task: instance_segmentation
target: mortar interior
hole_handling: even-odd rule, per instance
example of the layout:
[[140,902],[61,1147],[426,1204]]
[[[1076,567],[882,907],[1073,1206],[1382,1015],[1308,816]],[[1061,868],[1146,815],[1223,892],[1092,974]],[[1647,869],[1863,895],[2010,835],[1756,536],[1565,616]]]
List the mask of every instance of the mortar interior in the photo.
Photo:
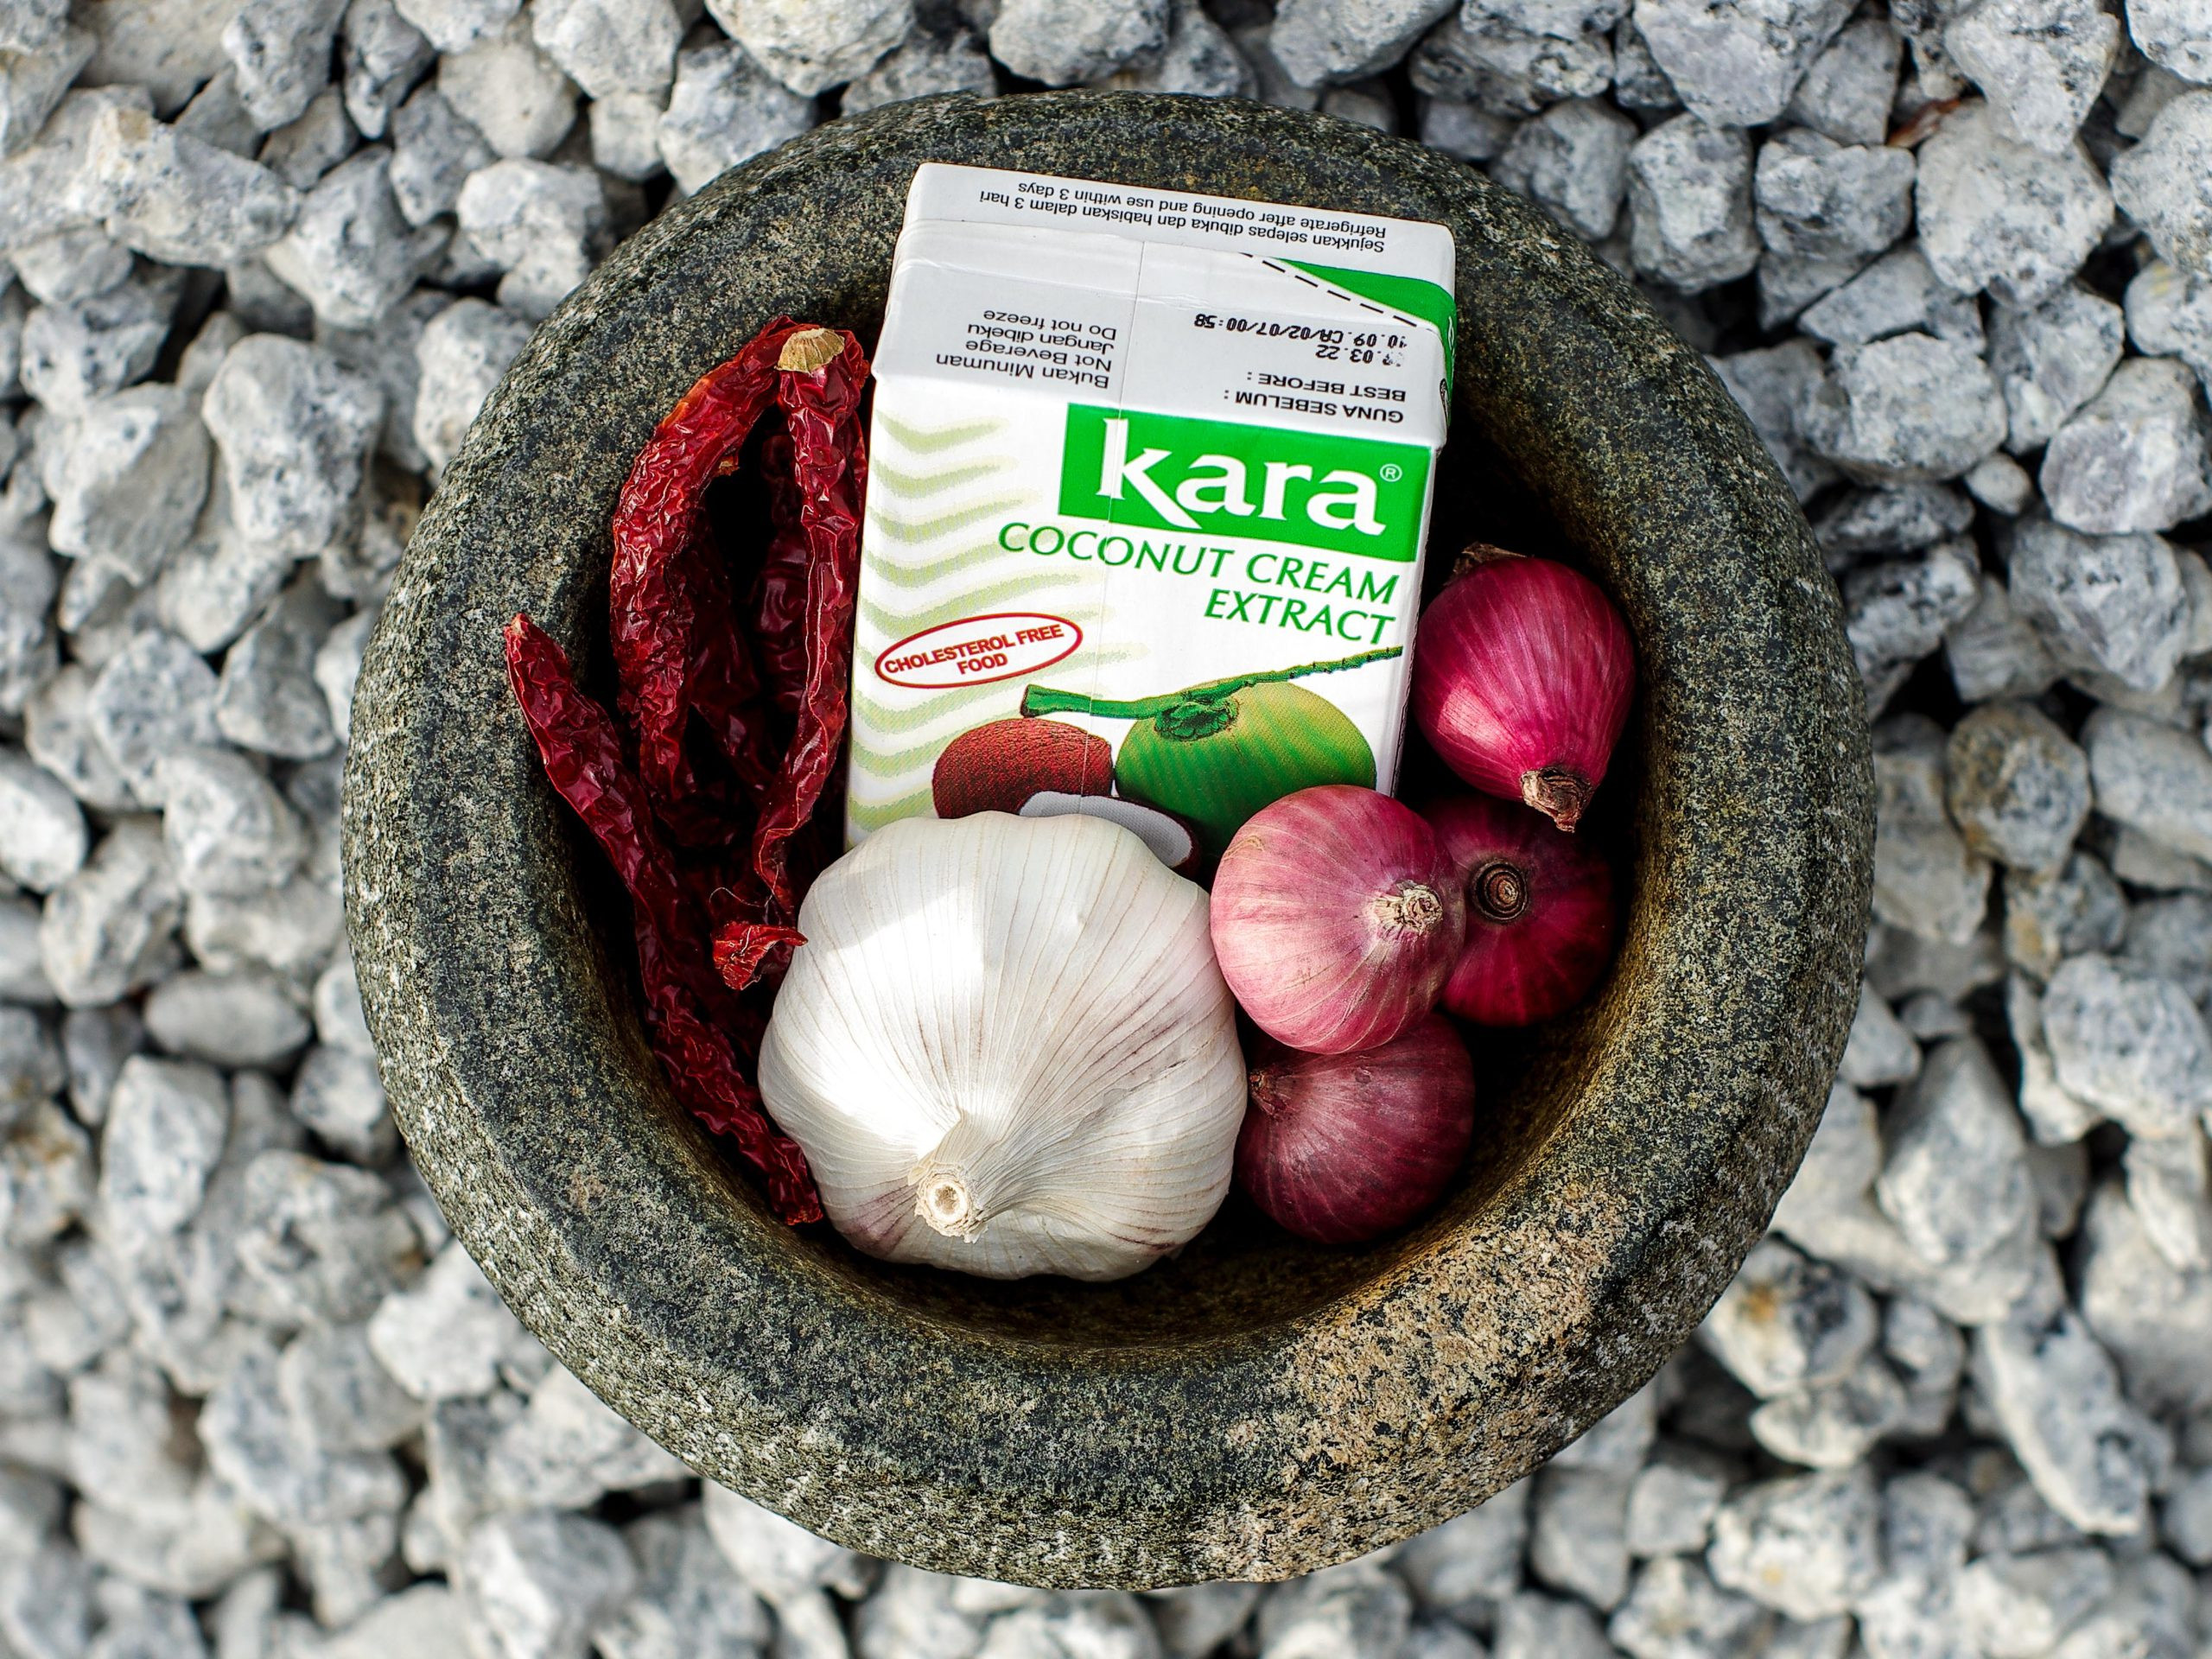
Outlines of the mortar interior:
[[[1109,1351],[1231,1340],[1305,1315],[1424,1255],[1438,1236],[1471,1224],[1493,1193],[1541,1149],[1577,1095],[1529,1087],[1530,1078],[1574,1050],[1586,1023],[1597,1019],[1610,972],[1581,1006],[1529,1032],[1459,1028],[1475,1059],[1478,1091],[1475,1144],[1449,1192],[1428,1215],[1367,1245],[1335,1248],[1308,1243],[1273,1224],[1236,1187],[1211,1224],[1182,1251],[1128,1279],[1099,1286],[1046,1275],[1001,1281],[882,1262],[853,1249],[827,1222],[782,1231],[794,1250],[859,1292],[888,1299],[935,1323],[1049,1345]],[[1440,456],[1422,602],[1449,582],[1457,550],[1478,540],[1587,565],[1557,524],[1513,475],[1508,459],[1467,420],[1457,420]],[[637,1005],[627,901],[600,851],[572,816],[562,815],[575,873],[598,928],[601,950]],[[1617,868],[1624,914],[1633,913],[1634,839],[1629,823],[1642,770],[1634,721],[1580,834],[1601,843]],[[760,533],[752,492],[732,478],[709,491],[709,513],[741,585],[748,569],[742,535]],[[1414,803],[1465,789],[1409,726],[1397,793]],[[716,1147],[721,1198],[776,1225],[744,1166]],[[832,315],[818,307],[793,314],[854,331],[872,353],[881,323],[880,308]],[[691,1121],[662,1090],[655,1101],[665,1125],[689,1135]],[[594,689],[608,707],[614,701],[611,674],[601,672]],[[588,610],[603,660],[605,612]]]

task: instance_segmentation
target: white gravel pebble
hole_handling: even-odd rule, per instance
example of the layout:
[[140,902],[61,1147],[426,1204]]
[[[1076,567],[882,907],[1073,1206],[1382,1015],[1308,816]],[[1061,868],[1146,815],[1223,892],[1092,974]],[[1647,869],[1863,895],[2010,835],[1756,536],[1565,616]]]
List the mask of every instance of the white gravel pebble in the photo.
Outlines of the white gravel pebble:
[[1608,105],[1595,100],[1566,100],[1520,127],[1491,171],[1501,182],[1541,202],[1578,235],[1593,242],[1611,234],[1622,203],[1630,147],[1637,137],[1635,124]]
[[1360,79],[1395,63],[1423,33],[1455,8],[1453,0],[1381,0],[1381,3],[1361,3],[1354,0],[1281,0],[1268,40],[1274,59],[1295,82],[1308,87]]
[[502,30],[519,10],[523,0],[392,0],[397,14],[422,35],[438,53],[450,56],[462,53],[479,41]]
[[328,82],[334,40],[346,0],[246,0],[225,27],[220,40],[235,73],[238,96],[257,124],[264,130],[282,127],[299,118]]
[[1751,0],[1751,3],[1717,8],[1695,0],[1637,0],[1635,22],[1650,52],[1691,112],[1716,125],[1740,127],[1764,124],[1782,112],[1807,69],[1852,13],[1847,0]]
[[593,99],[626,93],[654,93],[665,90],[673,77],[675,55],[683,28],[676,7],[666,0],[534,0],[531,9],[531,36],[539,48]]
[[1057,86],[1095,79],[1119,69],[1141,55],[1166,47],[1171,8],[1168,0],[999,0],[989,17],[988,38],[991,54],[1017,74]]
[[2112,191],[2122,211],[2140,226],[2162,256],[2179,269],[2198,277],[2212,278],[2212,92],[2192,92],[2169,102],[2152,122],[2140,143],[2115,159],[2112,169]]
[[517,17],[462,51],[442,58],[436,79],[439,90],[454,108],[481,133],[494,153],[502,157],[541,157],[550,155],[567,135],[575,120],[577,87],[534,42],[528,18]]
[[681,191],[690,194],[726,170],[805,130],[812,121],[812,99],[790,91],[734,42],[692,49],[679,54],[675,84],[667,108],[657,127],[660,153]]
[[2136,46],[2150,59],[2184,81],[2212,85],[2212,19],[2206,16],[2202,0],[2127,0],[2126,15],[2130,34]]
[[219,1077],[211,1067],[192,1061],[163,1061],[135,1055],[124,1063],[111,1097],[101,1139],[102,1162],[99,1196],[105,1242],[127,1255],[152,1248],[182,1227],[197,1211],[221,1150],[229,1122],[229,1103]]
[[2101,956],[2088,954],[2070,958],[2054,974],[2043,1001],[2044,1027],[2062,1084],[2069,1093],[2100,1109],[2136,1134],[2158,1138],[2187,1136],[2212,1106],[2212,1029],[2183,986]]
[[2183,365],[2173,359],[2132,359],[2115,370],[2104,389],[2052,436],[2038,479],[2054,518],[2078,529],[2101,533],[2166,530],[2212,507],[2212,450],[2196,379]]
[[2189,645],[2193,613],[2172,548],[2164,538],[2151,534],[2086,536],[2040,518],[2020,524],[2010,543],[2010,592],[2014,607],[2037,628],[2060,664],[2107,674],[2140,692],[2155,693],[2168,684]]
[[163,803],[161,762],[183,747],[219,743],[213,712],[218,679],[203,658],[181,641],[156,628],[134,634],[105,664],[88,690],[85,717],[94,741],[138,803],[154,808]]
[[2005,136],[1986,105],[1971,104],[1949,116],[1919,150],[1915,200],[1921,245],[1938,277],[1961,293],[1985,290],[2004,303],[2024,308],[2039,303],[2069,280],[2103,236],[2112,219],[2113,196],[2078,141],[2053,156]]
[[231,511],[241,535],[301,555],[315,553],[339,533],[358,495],[367,451],[383,414],[382,395],[372,381],[346,368],[331,353],[298,340],[266,334],[242,339],[226,355],[206,395],[202,414],[218,445],[230,493]]
[[531,334],[529,320],[477,300],[464,298],[442,312],[425,327],[417,347],[423,372],[415,406],[414,435],[435,474],[450,461],[484,401]]
[[2060,670],[2037,629],[2015,607],[2004,583],[1985,574],[1976,607],[1945,636],[1946,659],[1959,697],[1969,703],[1999,696],[2031,696],[2041,693],[2059,677]]
[[404,294],[444,244],[443,231],[415,228],[402,213],[391,183],[392,153],[379,147],[360,151],[338,166],[309,190],[292,229],[263,255],[270,270],[308,299],[320,323],[340,329],[372,328]]
[[1799,418],[1811,448],[1854,476],[1888,482],[1958,477],[1999,447],[2006,433],[2003,400],[1987,365],[1971,346],[1915,331],[1896,334],[1867,345],[1838,347],[1824,379],[1808,394]]
[[289,228],[301,205],[298,194],[267,168],[156,122],[141,110],[116,106],[96,116],[86,135],[86,163],[106,232],[116,240],[150,257],[175,264],[224,266],[271,244]]
[[1723,1506],[1714,1519],[1713,1541],[1706,1557],[1716,1582],[1800,1620],[1816,1620],[1847,1611],[1859,1593],[1872,1586],[1880,1571],[1879,1508],[1872,1475],[1864,1468],[1764,1482],[1746,1489]]
[[372,140],[385,137],[391,114],[435,57],[429,41],[399,13],[392,0],[350,0],[341,22],[340,65],[341,88],[347,115],[363,137]]
[[2120,359],[2124,338],[2123,315],[2111,302],[2076,284],[2068,284],[2031,308],[1999,306],[1990,326],[1989,362],[2004,391],[2009,415],[2007,448],[2018,455],[2044,447],[2080,407],[2103,388]]
[[141,385],[99,399],[69,423],[49,484],[54,507],[47,534],[55,550],[99,562],[137,586],[150,581],[164,560],[188,540],[207,494],[211,448],[206,429],[188,397],[174,386]]
[[863,74],[908,34],[916,16],[912,0],[709,0],[709,11],[756,62],[797,93],[809,97]]
[[2119,20],[2088,0],[1974,0],[1951,16],[1942,30],[1943,46],[1957,66],[1986,95],[1997,125],[2005,136],[2054,156],[2069,149],[2113,61],[2120,32]]
[[2082,728],[2098,810],[2107,817],[2137,830],[2166,849],[2199,859],[2212,860],[2212,753],[2190,734],[2160,721],[2115,709],[2100,709]]
[[467,177],[495,159],[481,132],[457,111],[436,86],[426,85],[417,89],[391,117],[392,149],[388,175],[392,195],[404,219],[419,227],[453,210]]
[[1637,141],[1629,152],[1627,185],[1632,256],[1637,270],[1682,291],[1696,291],[1741,276],[1757,264],[1760,247],[1751,220],[1751,147],[1739,130],[1709,124],[1687,113],[1656,128]]
[[498,289],[500,305],[532,321],[543,318],[587,275],[605,245],[609,225],[603,185],[590,168],[524,160],[497,162],[469,176],[456,205],[462,235],[504,276]]
[[244,1067],[281,1068],[303,1048],[311,1027],[299,1007],[271,975],[257,971],[219,976],[189,969],[162,982],[148,997],[143,1011],[147,1032],[161,1048],[226,1068]]

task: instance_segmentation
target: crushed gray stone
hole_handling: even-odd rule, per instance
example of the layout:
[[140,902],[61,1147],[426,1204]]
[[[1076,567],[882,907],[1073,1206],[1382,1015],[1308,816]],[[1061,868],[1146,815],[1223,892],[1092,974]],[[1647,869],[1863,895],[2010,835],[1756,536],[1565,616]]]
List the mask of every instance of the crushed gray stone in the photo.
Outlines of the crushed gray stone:
[[153,120],[143,111],[116,106],[97,115],[87,131],[86,166],[105,230],[116,241],[169,264],[226,266],[275,242],[289,228],[299,209],[299,194],[267,168]]
[[382,393],[372,380],[346,368],[334,354],[299,340],[266,334],[248,335],[230,350],[207,390],[201,411],[218,447],[229,489],[231,510],[238,533],[302,556],[316,552],[340,533],[355,504],[369,448],[383,416]]
[[609,227],[604,186],[590,168],[522,159],[499,161],[469,175],[455,204],[462,235],[494,270],[505,272],[499,287],[499,304],[532,320],[541,319],[585,276],[606,245]]
[[1989,361],[2005,394],[2009,420],[2006,448],[2019,455],[2044,447],[2082,405],[2103,389],[2122,354],[2123,316],[2110,301],[2071,283],[2030,309],[1999,306],[1990,326]]
[[497,156],[506,158],[546,156],[557,148],[575,122],[577,88],[532,40],[530,20],[518,16],[461,51],[442,58],[437,77],[437,87],[455,111],[480,131]]
[[1913,330],[1865,345],[1837,347],[1826,376],[1808,393],[1798,418],[1811,448],[1851,475],[1873,481],[1897,482],[1956,478],[1999,447],[2006,432],[2003,401],[1987,366],[1971,346]]
[[2038,480],[2054,518],[2072,527],[2099,533],[2165,530],[2212,509],[2212,449],[2196,378],[2183,364],[2173,359],[2137,358],[2120,365],[2101,391],[2051,437]]
[[[709,9],[729,35],[761,67],[796,93],[810,97],[864,73],[906,36],[915,20],[913,0],[710,0]],[[1089,14],[1041,16],[1030,26],[1040,32],[1083,29],[1107,8],[1093,7]],[[1002,18],[1010,8],[1001,5],[998,13]],[[1142,14],[1148,7],[1125,8]],[[650,90],[640,86],[615,90]],[[669,41],[674,41],[673,16]]]
[[439,229],[414,227],[402,213],[391,182],[392,151],[372,146],[341,162],[310,189],[289,232],[264,251],[264,261],[274,274],[308,299],[320,324],[340,330],[372,328],[404,295],[443,245],[446,234]]
[[2121,210],[2140,226],[2159,253],[2175,266],[2199,278],[2212,278],[2212,93],[2193,91],[2175,99],[2160,110],[2139,143],[2114,159],[2112,168],[2112,192]]
[[2113,61],[2120,32],[2119,20],[2088,0],[1975,0],[1955,11],[1942,29],[1943,47],[1961,71],[1983,92],[1998,128],[2004,135],[2047,154],[2060,155],[2069,148],[2103,85]]
[[1694,114],[1683,114],[1643,135],[1629,150],[1627,194],[1630,221],[1630,250],[1637,270],[1681,291],[1694,292],[1739,277],[1757,264],[1761,247],[1751,220],[1751,147],[1739,130],[1709,125]]
[[2070,279],[2103,236],[2113,215],[2113,194],[2078,140],[2054,156],[2005,137],[1986,105],[1971,103],[1951,114],[1919,149],[1915,198],[1921,245],[1940,280],[1962,293],[1986,291],[2005,304],[2027,308],[2039,303]]
[[[594,100],[622,94],[652,94],[665,90],[673,77],[675,56],[683,28],[676,7],[667,0],[632,0],[618,6],[608,0],[534,0],[531,7],[531,36],[539,48]],[[766,16],[773,8],[754,6],[748,10]]]
[[1168,0],[997,0],[988,23],[990,54],[1015,73],[1054,87],[1093,80],[1120,69],[1141,55],[1162,49],[1166,44],[1170,10]]
[[1361,79],[1395,64],[1432,25],[1458,9],[1451,0],[1383,0],[1383,3],[1347,3],[1345,0],[1281,0],[1268,41],[1275,60],[1294,81],[1308,87]]
[[680,53],[672,94],[657,130],[661,156],[683,193],[692,194],[727,169],[806,130],[814,118],[811,99],[793,92],[761,67],[735,42],[728,42]]
[[1848,0],[1758,0],[1753,3],[1717,9],[1692,0],[1637,0],[1635,21],[1649,50],[1691,112],[1713,124],[1741,127],[1764,124],[1781,114],[1808,67],[1851,14]]
[[1628,156],[1637,134],[1633,122],[1599,100],[1564,100],[1520,127],[1491,169],[1497,181],[1544,204],[1576,234],[1592,242],[1611,234],[1626,187]]

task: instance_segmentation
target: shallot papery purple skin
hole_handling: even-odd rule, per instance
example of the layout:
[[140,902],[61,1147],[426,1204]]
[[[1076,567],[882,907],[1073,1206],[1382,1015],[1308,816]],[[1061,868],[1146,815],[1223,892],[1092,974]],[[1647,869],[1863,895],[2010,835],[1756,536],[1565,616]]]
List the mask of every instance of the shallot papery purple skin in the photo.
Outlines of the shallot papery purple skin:
[[1424,611],[1418,627],[1411,690],[1411,706],[1421,730],[1447,766],[1473,786],[1543,811],[1563,830],[1573,830],[1603,778],[1633,697],[1634,652],[1625,624],[1599,588],[1564,564],[1478,545],[1463,556],[1464,569]]
[[1563,835],[1539,813],[1491,796],[1462,795],[1433,804],[1423,810],[1465,893],[1467,924],[1463,950],[1442,994],[1442,1007],[1455,1015],[1485,1027],[1518,1027],[1551,1017],[1581,1000],[1611,959],[1617,932],[1612,874],[1605,861],[1586,841]]
[[1299,791],[1263,808],[1240,828],[1220,859],[1211,894],[1211,930],[1220,970],[1243,1011],[1271,1038],[1306,1052],[1336,1054],[1370,1048],[1389,1041],[1430,1013],[1460,951],[1465,922],[1464,898],[1428,824],[1410,809],[1373,789],[1329,784]]
[[1321,1243],[1358,1243],[1401,1226],[1429,1208],[1448,1186],[1465,1157],[1473,1130],[1474,1077],[1468,1050],[1446,1020],[1431,1014],[1389,1044],[1351,1055],[1305,1055],[1265,1041],[1250,1071],[1249,1106],[1240,1130],[1235,1164],[1236,1179],[1265,1213],[1288,1230]]

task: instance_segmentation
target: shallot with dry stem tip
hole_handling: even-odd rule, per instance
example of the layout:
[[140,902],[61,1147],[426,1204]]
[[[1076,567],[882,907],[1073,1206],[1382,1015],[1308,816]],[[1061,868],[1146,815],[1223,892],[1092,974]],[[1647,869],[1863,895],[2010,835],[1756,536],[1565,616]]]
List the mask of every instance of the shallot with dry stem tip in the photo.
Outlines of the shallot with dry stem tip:
[[1246,821],[1222,855],[1212,892],[1210,925],[1221,971],[1246,1014],[1270,1037],[1308,1053],[1344,1053],[1386,1044],[1432,1011],[1461,948],[1465,922],[1464,896],[1429,825],[1409,808],[1371,789],[1326,784],[1275,800]]
[[1562,564],[1477,544],[1463,555],[1462,571],[1423,613],[1417,634],[1410,702],[1420,729],[1446,763],[1465,781],[1491,794],[1522,801],[1549,817],[1561,830],[1573,831],[1603,779],[1633,697],[1634,651],[1624,623],[1597,584]]
[[1442,1006],[1452,1014],[1485,1027],[1520,1027],[1551,1017],[1578,1002],[1601,976],[1612,955],[1617,931],[1611,871],[1605,860],[1582,839],[1564,836],[1538,813],[1493,797],[1464,794],[1431,804],[1424,812],[1465,893],[1467,924],[1463,950],[1442,994]]
[[1250,1070],[1249,1106],[1239,1135],[1235,1162],[1237,1181],[1270,1217],[1294,1234],[1325,1243],[1352,1243],[1374,1238],[1416,1217],[1437,1201],[1459,1170],[1472,1136],[1475,1085],[1469,1052],[1446,1020],[1431,1014],[1386,1045],[1354,1054],[1332,1056],[1299,1053],[1270,1043],[1259,1052]]

